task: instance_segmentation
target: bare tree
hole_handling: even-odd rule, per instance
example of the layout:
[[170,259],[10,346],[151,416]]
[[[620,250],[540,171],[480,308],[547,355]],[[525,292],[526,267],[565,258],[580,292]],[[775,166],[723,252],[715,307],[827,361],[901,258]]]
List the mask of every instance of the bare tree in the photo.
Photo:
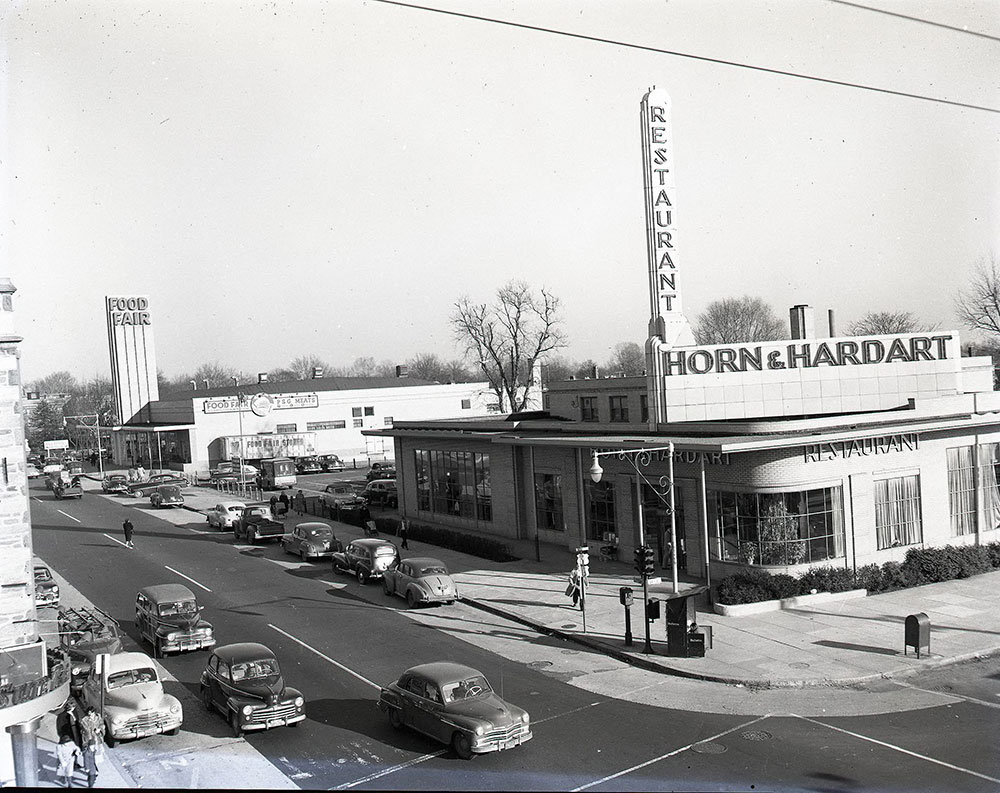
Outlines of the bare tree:
[[294,376],[290,379],[297,380],[303,380],[312,378],[314,368],[321,369],[325,375],[330,368],[329,364],[317,355],[311,354],[306,355],[301,355],[293,359],[286,368]]
[[645,370],[645,355],[641,346],[634,342],[620,342],[613,347],[613,352],[605,367],[609,374],[623,374],[627,376],[641,376]]
[[494,304],[474,303],[466,295],[456,303],[451,322],[457,340],[479,366],[497,397],[502,411],[518,412],[524,410],[531,390],[535,385],[535,364],[543,360],[551,351],[565,346],[565,339],[560,328],[559,299],[543,287],[537,298],[525,282],[513,279],[498,290]]
[[775,314],[772,308],[759,297],[744,296],[739,298],[728,298],[710,303],[702,314],[698,316],[694,330],[696,342],[703,345],[771,341],[786,337],[785,325]]
[[977,264],[970,282],[959,293],[955,301],[956,314],[961,322],[970,328],[1000,336],[1000,272],[996,255],[987,260],[982,260]]
[[579,379],[590,378],[594,376],[595,369],[599,372],[599,368],[596,362],[592,359],[586,359],[576,363],[573,375]]
[[564,356],[553,355],[548,357],[542,366],[543,382],[548,383],[566,380],[575,373],[576,364],[570,361]]
[[849,336],[882,335],[911,333],[921,329],[919,320],[912,313],[899,311],[895,312],[884,311],[886,312],[870,312],[850,325],[847,330]]
[[79,384],[75,376],[67,371],[58,371],[31,382],[27,390],[36,391],[42,394],[72,394],[79,390]]
[[199,388],[203,387],[206,380],[209,388],[215,388],[233,385],[232,379],[239,375],[238,371],[234,367],[223,365],[217,362],[204,363],[200,365],[189,379],[194,379],[197,383]]

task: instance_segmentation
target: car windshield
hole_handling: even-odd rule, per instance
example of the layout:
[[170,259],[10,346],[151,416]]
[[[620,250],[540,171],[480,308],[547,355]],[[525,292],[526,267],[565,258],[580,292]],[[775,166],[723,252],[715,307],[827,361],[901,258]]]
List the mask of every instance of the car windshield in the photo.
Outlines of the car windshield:
[[353,490],[347,486],[332,486],[327,488],[328,492],[339,494],[352,494]]
[[442,692],[444,702],[448,703],[460,700],[475,698],[487,695],[493,691],[483,675],[475,675],[464,679],[443,685]]
[[241,505],[233,505],[228,507],[228,511],[233,512],[240,512],[244,507]]
[[34,568],[34,579],[36,582],[52,580],[52,576],[47,568]]
[[447,569],[442,565],[430,565],[419,568],[418,575],[419,576],[449,575]]
[[237,664],[234,664],[231,669],[232,681],[250,680],[279,675],[279,669],[276,659],[261,659],[261,660]]
[[107,686],[108,690],[116,689],[131,685],[141,684],[154,682],[157,680],[155,671],[151,668],[139,668],[137,669],[127,670],[111,674],[108,678]]
[[160,616],[166,616],[189,615],[193,614],[197,612],[197,604],[193,601],[184,601],[173,603],[163,603],[159,605],[158,612]]
[[327,527],[310,527],[305,529],[305,534],[310,537],[317,537],[328,538],[332,536],[332,530]]
[[395,546],[380,546],[375,549],[375,556],[390,556],[395,555],[396,551]]
[[267,515],[267,509],[260,507],[255,507],[251,509],[249,514],[253,516],[263,516]]

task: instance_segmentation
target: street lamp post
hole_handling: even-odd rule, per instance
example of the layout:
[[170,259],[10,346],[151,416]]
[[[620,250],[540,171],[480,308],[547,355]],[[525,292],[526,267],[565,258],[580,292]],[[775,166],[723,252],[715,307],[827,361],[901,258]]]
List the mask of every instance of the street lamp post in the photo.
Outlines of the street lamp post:
[[[661,485],[668,486],[670,493],[671,535],[672,572],[673,593],[677,593],[679,587],[677,561],[676,538],[676,528],[674,516],[674,497],[673,462],[674,444],[670,441],[667,446],[597,452],[592,452],[592,463],[589,473],[593,482],[599,483],[604,475],[598,459],[603,456],[616,455],[620,459],[628,461],[636,471],[636,500],[639,547],[645,547],[642,491],[641,487],[642,481],[648,481],[641,471],[637,459],[652,452],[669,451],[669,480],[664,484],[661,478]],[[645,628],[645,640],[644,653],[649,654],[653,653],[650,636],[649,620],[645,613],[648,603],[648,576],[644,570],[639,570],[643,589],[643,612]],[[662,499],[662,494],[653,486],[654,491]]]
[[241,491],[245,489],[245,441],[243,431],[243,424],[242,419],[244,406],[246,399],[246,394],[240,390],[237,395],[238,397],[238,412],[240,440],[240,477]]

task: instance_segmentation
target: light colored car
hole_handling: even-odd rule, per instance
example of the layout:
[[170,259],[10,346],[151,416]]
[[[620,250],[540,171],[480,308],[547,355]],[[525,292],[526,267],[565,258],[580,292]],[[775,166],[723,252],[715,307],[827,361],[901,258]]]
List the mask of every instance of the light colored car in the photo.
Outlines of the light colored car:
[[[240,463],[236,463],[227,461],[221,461],[215,468],[210,471],[211,476],[233,475],[239,478],[240,472]],[[245,477],[249,479],[257,476],[259,469],[252,465],[248,464],[242,464],[242,472]]]
[[342,544],[335,539],[332,527],[322,522],[305,522],[297,525],[291,533],[283,536],[281,542],[285,551],[291,554],[300,556],[302,560],[331,557],[334,552],[342,550]]
[[236,521],[240,518],[245,507],[245,503],[238,501],[224,501],[217,504],[206,513],[208,523],[210,527],[215,527],[222,531],[231,529]]
[[152,506],[157,508],[181,506],[185,503],[179,487],[175,485],[160,485],[150,496],[150,502]]
[[446,662],[434,662],[410,668],[395,682],[381,689],[377,707],[387,714],[391,725],[397,729],[409,727],[451,747],[460,758],[469,760],[473,755],[512,748],[532,739],[528,712],[506,702],[496,695],[481,672],[463,665]]
[[42,473],[36,465],[30,464],[26,464],[25,470],[27,478],[32,479],[41,477]]
[[176,735],[183,722],[183,710],[178,698],[164,692],[154,661],[143,653],[129,652],[106,656],[106,669],[102,672],[94,665],[81,688],[80,697],[83,707],[94,707],[100,713],[103,693],[104,717],[107,730],[104,741],[112,748],[118,740],[143,737],[163,733],[169,735]]
[[359,506],[364,503],[366,503],[364,498],[358,495],[350,485],[342,484],[332,484],[326,486],[321,494],[321,498],[324,504],[330,507],[346,507]]
[[411,608],[427,603],[453,603],[459,596],[457,587],[443,562],[429,557],[416,557],[402,560],[396,567],[383,572],[383,586],[385,594],[403,596]]

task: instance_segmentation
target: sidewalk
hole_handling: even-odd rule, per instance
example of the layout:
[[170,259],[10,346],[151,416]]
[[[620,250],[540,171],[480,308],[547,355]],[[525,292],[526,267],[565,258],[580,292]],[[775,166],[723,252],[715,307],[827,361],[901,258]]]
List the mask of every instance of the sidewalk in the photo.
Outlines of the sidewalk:
[[[575,565],[574,553],[544,544],[537,562],[532,540],[507,540],[518,561],[500,564],[410,539],[405,556],[431,556],[444,561],[453,575],[466,603],[648,670],[751,687],[791,687],[855,683],[877,678],[904,675],[931,667],[1000,651],[1000,572],[867,597],[833,601],[749,616],[729,617],[714,614],[704,594],[697,599],[697,623],[712,628],[712,646],[702,658],[668,658],[664,614],[650,626],[653,654],[645,654],[641,588],[629,561],[602,562],[592,554],[585,616],[565,595],[568,573]],[[930,652],[904,654],[904,617],[922,612],[929,617],[931,628]],[[185,488],[185,508],[200,513],[226,497],[208,487]],[[624,608],[619,601],[619,587],[631,586],[635,597],[632,613],[633,646],[624,646]],[[309,515],[297,519],[292,513],[286,520],[289,529],[300,521],[321,519],[334,526],[336,537],[345,542],[363,535],[359,527]],[[681,589],[698,583],[687,575],[681,579]],[[669,589],[669,571],[664,572],[665,588]],[[372,597],[382,597],[373,588]]]

